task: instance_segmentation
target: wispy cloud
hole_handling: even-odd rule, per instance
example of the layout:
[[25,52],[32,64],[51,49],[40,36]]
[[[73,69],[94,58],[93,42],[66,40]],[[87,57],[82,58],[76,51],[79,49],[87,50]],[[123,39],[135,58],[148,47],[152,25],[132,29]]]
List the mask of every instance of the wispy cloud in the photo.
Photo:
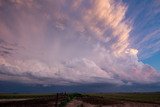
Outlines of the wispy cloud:
[[[100,0],[96,1],[90,0],[68,0],[70,1],[56,0],[52,1],[48,0],[44,1],[20,0],[11,0],[9,1],[1,0],[0,3],[1,8],[0,13],[1,22],[0,27],[0,39],[6,41],[11,44],[18,44],[16,52],[18,53],[14,55],[8,43],[5,47],[0,47],[0,51],[6,50],[13,56],[0,56],[0,80],[10,80],[19,81],[27,83],[50,84],[67,84],[100,83],[108,83],[121,85],[125,85],[135,83],[155,83],[159,82],[159,73],[153,68],[138,61],[138,50],[131,46],[129,35],[133,28],[130,22],[125,17],[128,7],[125,3],[112,0]],[[150,36],[146,36],[139,44],[149,40]]]
[[[131,42],[130,43],[131,45],[139,50],[139,55],[140,59],[145,59],[151,56],[160,51],[158,47],[156,45],[158,41],[160,41],[160,36],[159,28],[160,23],[159,18],[160,18],[159,14],[160,10],[159,1],[157,0],[153,1],[149,0],[150,1],[139,1],[139,3],[135,2],[130,2],[129,4],[130,8],[127,14],[128,16],[128,20],[130,20],[133,26],[133,29],[130,35],[130,38],[129,38]],[[144,7],[146,8],[143,8]],[[150,48],[151,47],[153,48]]]

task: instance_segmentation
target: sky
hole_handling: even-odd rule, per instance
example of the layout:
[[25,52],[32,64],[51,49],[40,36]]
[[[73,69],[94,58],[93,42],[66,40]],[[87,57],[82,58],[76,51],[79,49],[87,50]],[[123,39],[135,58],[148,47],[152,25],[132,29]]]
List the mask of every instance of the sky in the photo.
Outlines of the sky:
[[92,92],[131,91],[160,91],[160,19],[160,0],[0,0],[0,87],[1,85],[0,92],[52,92],[65,91]]

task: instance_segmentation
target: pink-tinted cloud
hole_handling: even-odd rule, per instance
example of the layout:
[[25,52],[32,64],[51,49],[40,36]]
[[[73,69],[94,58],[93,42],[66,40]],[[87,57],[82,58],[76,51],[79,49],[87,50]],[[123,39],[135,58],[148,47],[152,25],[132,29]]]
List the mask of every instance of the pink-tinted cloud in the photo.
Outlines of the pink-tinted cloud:
[[[66,1],[56,0],[52,1],[48,0],[44,1],[11,0],[7,2],[3,0],[0,2],[2,10],[0,12],[0,18],[2,18],[0,26],[0,39],[6,41],[10,44],[5,44],[0,42],[0,46],[4,44],[6,48],[11,44],[18,44],[13,47],[18,49],[12,55],[6,56],[0,55],[0,80],[20,81],[25,83],[52,84],[64,84],[87,83],[109,83],[123,85],[123,84],[142,83],[154,83],[158,82],[159,73],[153,68],[138,61],[138,50],[133,48],[130,44],[129,37],[129,32],[133,29],[130,23],[124,19],[127,9],[127,5],[122,2],[111,0],[101,0],[97,1],[87,0],[80,0],[76,1],[72,0]],[[10,18],[5,16],[10,16]]]

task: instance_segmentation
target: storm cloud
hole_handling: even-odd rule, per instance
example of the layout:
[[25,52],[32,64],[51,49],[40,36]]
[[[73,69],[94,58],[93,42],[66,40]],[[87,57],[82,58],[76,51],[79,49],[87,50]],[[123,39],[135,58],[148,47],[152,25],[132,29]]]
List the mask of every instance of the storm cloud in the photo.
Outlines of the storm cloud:
[[[129,6],[121,1],[111,0],[0,0],[0,73],[0,80],[11,81],[15,81],[25,83],[35,84],[58,85],[84,84],[97,83],[106,83],[118,85],[131,85],[135,83],[146,84],[159,83],[160,74],[154,68],[139,61],[138,54],[138,49],[134,48],[130,42],[130,32],[134,29],[132,25],[133,22],[126,18],[126,13]],[[149,40],[151,33],[138,43],[141,44],[145,41]],[[160,32],[158,31],[154,33]]]

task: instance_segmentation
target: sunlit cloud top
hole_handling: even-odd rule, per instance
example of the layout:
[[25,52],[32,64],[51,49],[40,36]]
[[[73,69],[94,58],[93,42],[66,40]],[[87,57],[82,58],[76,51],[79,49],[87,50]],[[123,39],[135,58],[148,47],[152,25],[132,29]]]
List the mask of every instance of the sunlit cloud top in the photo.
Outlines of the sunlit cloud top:
[[[131,6],[132,3],[127,1],[107,0],[0,0],[0,81],[19,81],[23,83],[55,85],[63,85],[93,83],[106,83],[120,85],[130,85],[133,83],[148,84],[155,83],[159,83],[159,79],[160,75],[158,71],[151,66],[143,63],[140,59],[146,58],[159,51],[158,45],[160,44],[160,36],[158,36],[160,31],[155,23],[153,19],[157,17],[160,12],[160,4],[158,0],[151,3],[151,5],[140,2],[140,6],[133,2],[133,4],[142,10],[136,10],[136,7]],[[149,17],[142,20],[138,19],[141,14]],[[145,5],[149,11],[148,14],[145,14]],[[145,24],[148,23],[154,24],[150,26]],[[148,32],[144,28],[146,25]],[[150,11],[155,11],[151,13]]]

